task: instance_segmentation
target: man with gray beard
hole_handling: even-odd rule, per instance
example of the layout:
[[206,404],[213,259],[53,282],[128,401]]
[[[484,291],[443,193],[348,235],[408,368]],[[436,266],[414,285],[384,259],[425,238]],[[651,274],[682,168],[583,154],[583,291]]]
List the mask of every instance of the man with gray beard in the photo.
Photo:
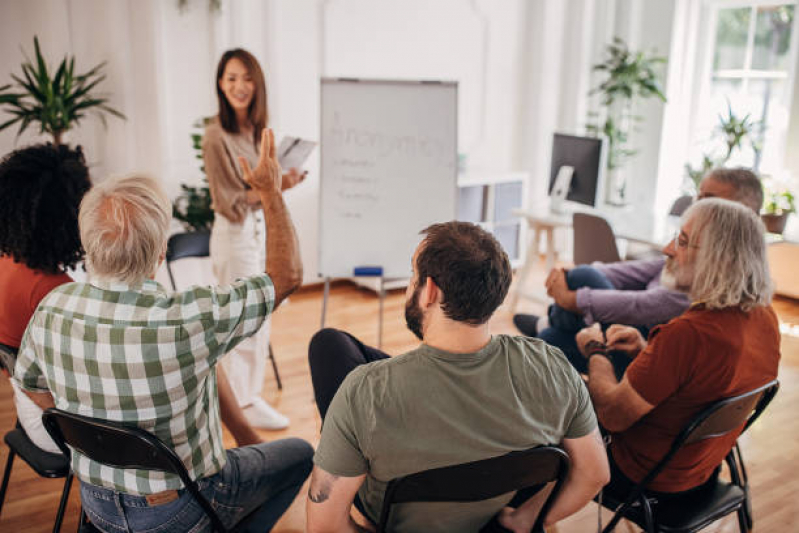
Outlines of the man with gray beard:
[[[605,328],[611,324],[623,324],[637,327],[645,338],[653,326],[665,323],[687,310],[690,302],[684,294],[664,287],[660,280],[665,259],[656,258],[605,264],[579,265],[571,269],[556,268],[549,273],[545,285],[554,302],[543,316],[516,314],[513,319],[516,326],[524,335],[540,338],[549,344],[559,347],[579,372],[588,372],[583,359],[575,343],[575,334],[587,325],[599,322]],[[717,168],[706,174],[699,186],[697,200],[716,197],[740,202],[758,213],[763,202],[763,193],[759,178],[750,170],[743,168]]]
[[[607,489],[623,497],[664,456],[674,439],[687,422],[711,403],[752,390],[776,379],[780,354],[780,338],[777,318],[770,304],[772,291],[762,222],[752,210],[738,203],[720,199],[711,199],[695,203],[684,215],[679,233],[665,248],[666,260],[664,282],[687,294],[691,302],[689,309],[666,324],[654,328],[646,342],[637,329],[628,326],[612,325],[603,333],[598,326],[583,329],[577,336],[577,345],[587,361],[589,392],[601,426],[612,435],[608,454],[611,467],[611,483]],[[718,438],[708,439],[682,448],[648,487],[659,501],[677,498],[692,498],[714,487],[720,464],[740,434],[739,430]],[[617,379],[613,362],[621,358],[632,359],[621,380]]]

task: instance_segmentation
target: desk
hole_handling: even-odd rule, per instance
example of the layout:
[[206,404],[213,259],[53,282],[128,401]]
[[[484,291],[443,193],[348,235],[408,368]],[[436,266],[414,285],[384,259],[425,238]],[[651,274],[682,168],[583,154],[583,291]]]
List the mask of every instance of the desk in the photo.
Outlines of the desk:
[[544,295],[526,292],[522,290],[539,253],[542,236],[546,236],[547,240],[545,260],[545,266],[547,273],[553,268],[557,259],[557,251],[555,247],[554,236],[556,228],[572,228],[572,216],[574,212],[584,212],[601,216],[607,220],[613,229],[616,237],[658,249],[665,245],[679,228],[679,217],[668,216],[656,217],[651,213],[644,213],[630,208],[604,209],[578,208],[562,213],[553,213],[548,204],[540,204],[531,209],[515,209],[513,214],[524,219],[527,223],[531,236],[525,260],[519,272],[514,290],[511,294],[509,302],[511,309],[515,309],[519,296],[539,301],[547,302],[548,298]]

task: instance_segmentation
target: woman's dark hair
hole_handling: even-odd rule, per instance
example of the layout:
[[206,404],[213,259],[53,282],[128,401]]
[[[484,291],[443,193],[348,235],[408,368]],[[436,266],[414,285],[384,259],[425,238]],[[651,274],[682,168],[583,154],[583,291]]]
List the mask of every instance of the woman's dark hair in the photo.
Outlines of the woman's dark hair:
[[14,151],[0,162],[0,255],[8,255],[32,269],[52,274],[64,272],[67,268],[74,267],[84,256],[79,236],[78,213],[81,200],[91,186],[88,171],[81,148],[72,149],[67,146],[54,146],[48,143],[31,146]]
[[224,130],[231,133],[239,133],[239,128],[235,112],[222,91],[220,85],[227,63],[232,59],[238,59],[243,63],[255,85],[255,90],[248,109],[248,117],[254,129],[255,143],[259,143],[262,132],[268,123],[269,118],[265,80],[262,69],[254,56],[245,50],[237,48],[225,52],[219,61],[216,78],[216,91],[218,99],[219,109],[218,117],[221,125]]
[[442,310],[447,317],[456,321],[477,325],[486,323],[506,297],[512,278],[512,273],[509,259],[499,243],[491,234],[472,223],[453,221],[431,225],[420,233],[426,235],[417,258],[418,287],[422,287],[428,277],[432,278],[443,294]]

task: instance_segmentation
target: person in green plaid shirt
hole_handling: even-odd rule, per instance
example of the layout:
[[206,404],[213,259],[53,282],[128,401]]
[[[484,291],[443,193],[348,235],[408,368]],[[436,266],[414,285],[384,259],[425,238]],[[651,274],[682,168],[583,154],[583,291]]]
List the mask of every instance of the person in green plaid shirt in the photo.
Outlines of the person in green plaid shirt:
[[[275,156],[274,137],[271,130],[262,135],[261,157],[255,170],[241,160],[246,179],[260,197],[269,225],[266,272],[223,287],[195,287],[171,295],[152,279],[165,256],[172,205],[161,188],[153,178],[134,176],[102,182],[88,193],[81,204],[79,223],[90,283],[65,283],[43,298],[23,337],[13,379],[38,405],[137,426],[154,434],[177,453],[227,527],[250,515],[243,531],[268,531],[291,504],[312,468],[313,447],[301,439],[287,439],[224,451],[222,440],[215,364],[238,343],[257,332],[267,317],[302,281],[302,269],[295,232],[280,191],[281,172]],[[175,475],[143,470],[123,470],[100,464],[72,449],[72,468],[81,482],[82,504],[94,526],[105,532],[207,531],[211,523]]]

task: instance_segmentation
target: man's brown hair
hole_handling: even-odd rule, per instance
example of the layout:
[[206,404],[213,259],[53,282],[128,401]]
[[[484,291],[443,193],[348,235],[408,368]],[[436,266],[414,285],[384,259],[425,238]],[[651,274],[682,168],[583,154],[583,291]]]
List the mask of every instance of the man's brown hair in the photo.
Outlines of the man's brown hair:
[[477,325],[486,323],[507,295],[512,276],[509,259],[499,243],[491,234],[472,223],[453,221],[431,225],[421,232],[426,237],[417,258],[418,287],[422,286],[429,276],[443,293],[442,309],[445,315],[452,320]]

